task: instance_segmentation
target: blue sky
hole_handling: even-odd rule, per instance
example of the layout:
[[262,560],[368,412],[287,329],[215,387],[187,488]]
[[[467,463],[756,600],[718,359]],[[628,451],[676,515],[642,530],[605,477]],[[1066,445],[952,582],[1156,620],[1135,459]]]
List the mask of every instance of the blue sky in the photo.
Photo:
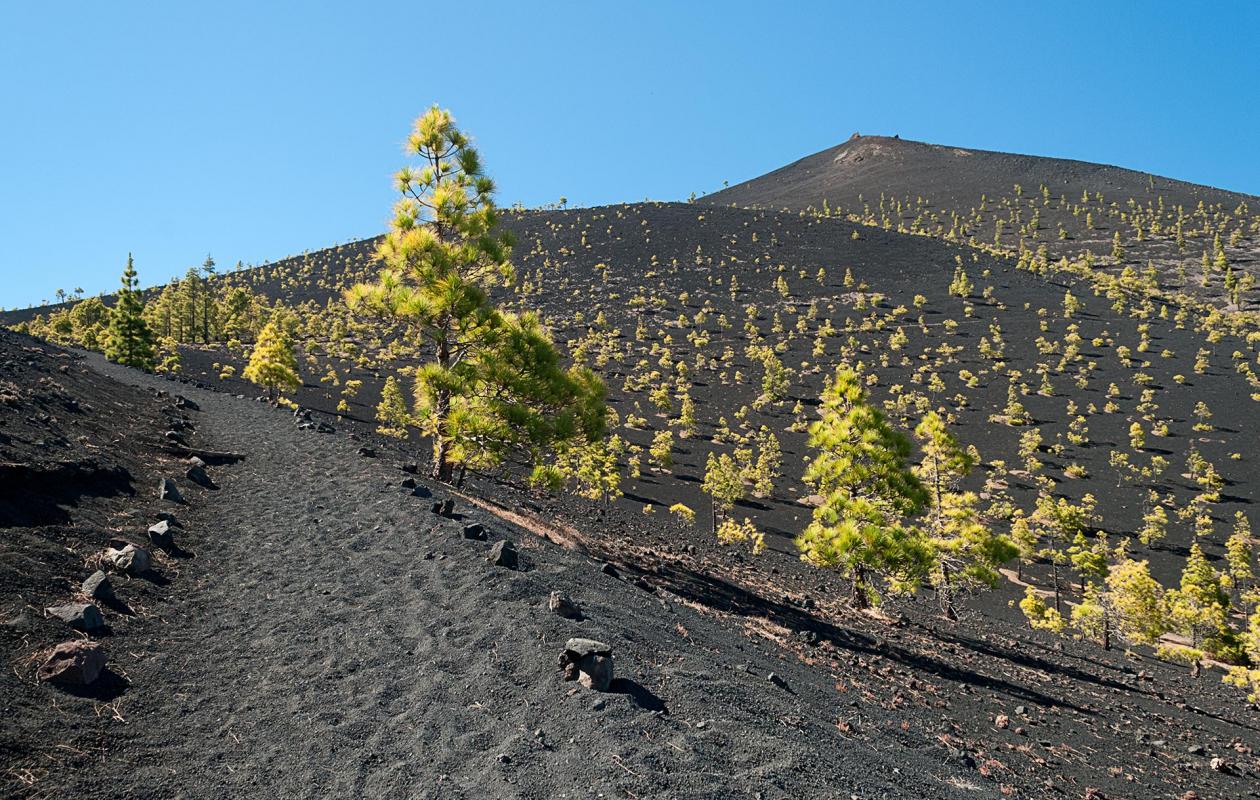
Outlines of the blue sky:
[[412,119],[434,101],[448,107],[479,143],[503,205],[550,203],[564,195],[572,205],[683,197],[743,180],[837,143],[856,131],[973,147],[1091,160],[1260,195],[1260,60],[1255,45],[1260,3],[1220,1],[1193,8],[1169,3],[774,3],[709,2],[213,3],[6,3],[0,14],[0,306],[21,307],[79,285],[90,294],[112,289],[130,250],[146,285],[160,282],[213,254],[220,264],[255,263],[381,232],[391,203],[390,173],[403,163],[400,146]]

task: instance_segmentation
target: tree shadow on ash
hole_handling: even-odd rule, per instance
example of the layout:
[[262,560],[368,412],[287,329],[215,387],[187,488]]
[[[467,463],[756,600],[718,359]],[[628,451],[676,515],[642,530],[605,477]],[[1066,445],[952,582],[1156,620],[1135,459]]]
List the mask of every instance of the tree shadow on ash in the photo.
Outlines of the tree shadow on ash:
[[[1093,713],[1089,709],[1005,679],[977,672],[930,655],[883,641],[858,631],[839,627],[793,605],[772,600],[719,578],[670,565],[661,565],[650,576],[654,582],[682,598],[729,613],[750,617],[768,617],[796,631],[809,631],[840,649],[889,659],[939,678],[1009,695],[1038,705],[1067,708],[1083,713]],[[1075,680],[1116,689],[1128,689],[1124,684],[1057,663],[982,643],[975,645],[969,640],[958,639],[955,643],[974,650],[977,654],[1070,677]],[[632,566],[626,566],[626,571],[638,571]]]
[[664,701],[650,690],[635,681],[624,678],[618,678],[613,680],[610,686],[610,692],[627,695],[639,707],[645,710],[662,712],[668,715],[668,710]]
[[60,690],[77,697],[104,702],[110,702],[124,695],[130,686],[129,681],[121,675],[106,666],[94,682],[86,686],[59,685]]

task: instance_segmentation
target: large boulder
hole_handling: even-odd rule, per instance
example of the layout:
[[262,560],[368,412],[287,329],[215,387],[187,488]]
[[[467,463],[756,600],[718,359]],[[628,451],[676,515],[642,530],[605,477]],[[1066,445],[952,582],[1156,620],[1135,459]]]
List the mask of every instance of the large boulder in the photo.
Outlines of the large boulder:
[[88,603],[70,603],[47,608],[46,612],[50,615],[60,619],[72,627],[87,632],[91,632],[99,630],[104,627],[104,619],[99,610],[95,605]]
[[69,686],[86,686],[97,680],[104,668],[107,660],[107,655],[103,646],[93,641],[79,639],[64,642],[56,646],[50,655],[38,669],[37,676],[40,680],[58,683]]
[[129,575],[138,576],[148,571],[152,561],[150,553],[145,549],[129,543],[121,549],[109,549],[106,553],[106,557],[119,571]]
[[595,691],[606,692],[610,689],[614,674],[614,660],[611,647],[601,642],[584,638],[577,637],[569,639],[559,657],[559,663],[566,681],[577,680],[584,686]]

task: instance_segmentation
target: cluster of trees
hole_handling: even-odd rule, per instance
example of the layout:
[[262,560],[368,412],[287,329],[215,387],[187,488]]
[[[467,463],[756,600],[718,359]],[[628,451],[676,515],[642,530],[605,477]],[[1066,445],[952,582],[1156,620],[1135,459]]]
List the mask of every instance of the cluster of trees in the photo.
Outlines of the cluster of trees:
[[842,364],[823,393],[820,419],[809,428],[809,445],[817,452],[806,468],[805,479],[822,496],[810,524],[795,540],[806,562],[843,573],[851,580],[853,605],[863,609],[878,600],[880,584],[895,592],[913,592],[925,579],[934,586],[944,616],[955,618],[957,597],[965,590],[997,584],[997,566],[1015,557],[1016,549],[1008,537],[996,532],[980,512],[976,495],[958,488],[975,463],[974,453],[960,446],[937,413],[927,412],[913,431],[923,453],[919,465],[911,464],[911,440],[891,426],[880,410],[868,401],[860,376],[854,369]]

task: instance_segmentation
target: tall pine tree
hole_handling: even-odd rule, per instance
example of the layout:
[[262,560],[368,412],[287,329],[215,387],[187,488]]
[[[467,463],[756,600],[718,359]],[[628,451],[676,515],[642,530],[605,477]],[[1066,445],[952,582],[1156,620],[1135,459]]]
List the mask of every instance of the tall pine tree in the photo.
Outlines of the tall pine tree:
[[555,444],[579,437],[594,439],[603,435],[607,412],[604,386],[585,368],[562,369],[548,333],[535,315],[512,316],[497,310],[487,290],[514,280],[509,257],[511,236],[497,229],[493,181],[482,172],[479,154],[448,111],[433,106],[417,120],[405,149],[420,161],[419,167],[406,166],[396,174],[395,185],[400,194],[390,230],[377,252],[385,265],[376,284],[353,286],[345,298],[352,309],[363,308],[405,321],[422,338],[427,360],[416,373],[416,419],[433,444],[432,476],[450,482],[456,466],[482,468],[499,464],[510,450],[523,451],[526,458],[537,464]]
[[137,291],[137,275],[130,252],[126,267],[121,277],[122,288],[118,292],[115,304],[111,310],[105,341],[105,354],[107,359],[124,365],[151,371],[154,367],[155,351],[154,337],[143,318],[144,304]]
[[810,427],[809,444],[818,452],[806,469],[805,478],[824,497],[820,506],[815,509],[812,522],[795,540],[804,560],[815,565],[838,570],[852,580],[852,600],[859,609],[867,607],[876,591],[872,579],[879,574],[905,584],[919,579],[930,567],[931,549],[920,534],[903,521],[920,512],[930,497],[907,463],[910,452],[909,440],[889,426],[881,412],[868,403],[856,371],[841,365],[822,397],[821,419]]
[[293,390],[301,385],[296,360],[288,333],[278,319],[272,319],[262,330],[254,347],[249,361],[242,373],[244,378],[267,389],[269,400],[275,401],[279,389]]

